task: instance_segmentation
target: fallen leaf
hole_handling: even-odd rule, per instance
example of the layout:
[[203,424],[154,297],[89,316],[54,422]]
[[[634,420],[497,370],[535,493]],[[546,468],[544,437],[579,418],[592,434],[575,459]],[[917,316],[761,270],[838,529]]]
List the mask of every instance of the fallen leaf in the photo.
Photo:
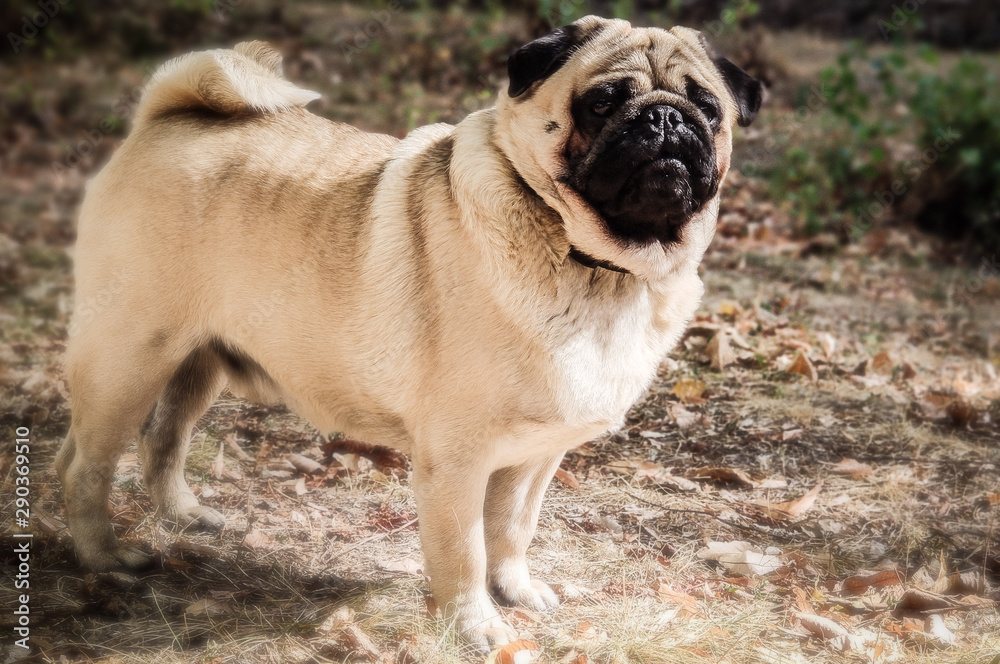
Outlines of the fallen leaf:
[[285,459],[298,471],[305,474],[321,474],[325,472],[325,467],[318,462],[303,455],[293,453],[286,455]]
[[934,585],[935,581],[926,568],[922,566],[910,577],[910,583],[916,588],[924,590],[930,590]]
[[742,576],[762,576],[775,571],[784,565],[783,561],[774,553],[762,552],[749,542],[739,541],[732,542],[708,542],[707,546],[697,552],[697,557],[704,560],[713,560],[721,564],[733,573]]
[[589,659],[585,653],[579,653],[576,649],[572,649],[556,662],[556,664],[589,664]]
[[686,378],[678,381],[672,389],[672,393],[680,399],[683,403],[696,404],[702,403],[706,400],[702,396],[706,388],[706,384],[702,381],[695,379],[690,379]]
[[828,332],[821,332],[817,334],[822,349],[827,360],[831,360],[836,350],[836,340],[833,335]]
[[694,336],[709,338],[721,329],[720,325],[713,323],[701,321],[701,322],[692,322],[685,331],[683,337]]
[[803,433],[803,430],[798,428],[792,429],[784,430],[781,435],[781,442],[787,442],[795,440],[801,437]]
[[940,615],[935,614],[925,618],[924,631],[930,638],[932,644],[941,648],[948,648],[957,646],[956,635],[948,629]]
[[681,404],[677,403],[672,403],[668,408],[668,414],[677,426],[679,430],[685,430],[695,425],[699,419],[699,415],[690,411]]
[[223,615],[231,613],[231,608],[225,604],[216,600],[209,598],[204,598],[194,602],[184,609],[184,614],[191,617],[205,616],[208,617]]
[[253,457],[249,455],[242,449],[237,440],[235,433],[230,433],[225,436],[225,442],[236,455],[239,460],[244,461],[253,461]]
[[227,468],[225,462],[224,456],[225,442],[220,442],[219,450],[211,466],[210,471],[213,478],[229,481],[237,481],[242,479],[242,474],[238,471]]
[[793,373],[803,375],[812,382],[816,382],[818,378],[817,370],[804,351],[800,350],[795,357],[791,364],[786,370],[789,373]]
[[380,565],[381,569],[388,572],[400,573],[415,576],[422,576],[423,573],[422,564],[410,558],[404,558],[404,559]]
[[655,622],[659,626],[663,626],[667,625],[675,620],[681,612],[683,607],[679,606],[674,606],[660,613]]
[[60,536],[68,532],[68,526],[62,519],[54,515],[48,513],[37,507],[33,507],[32,511],[35,518],[35,522],[43,533],[52,536]]
[[641,482],[645,480],[651,480],[655,481],[659,478],[668,475],[669,471],[661,466],[661,465],[651,461],[644,461],[638,464],[635,475],[636,479]]
[[872,474],[873,470],[871,466],[851,458],[844,458],[831,468],[831,472],[839,474],[848,475],[856,479],[866,478]]
[[905,591],[895,607],[894,614],[898,615],[913,614],[929,614],[952,610],[971,610],[996,606],[997,602],[992,600],[973,596],[946,596],[912,588]]
[[634,461],[625,459],[616,459],[604,464],[603,468],[614,473],[622,475],[630,475],[635,472],[638,464]]
[[771,503],[764,501],[753,501],[751,504],[759,508],[769,517],[776,520],[791,520],[799,518],[812,508],[823,484],[824,483],[820,482],[808,492],[799,498],[791,501],[779,503]]
[[888,352],[884,351],[880,351],[872,358],[869,367],[873,372],[883,375],[890,375],[892,372],[895,364]]
[[216,547],[201,544],[183,539],[173,542],[169,547],[169,553],[172,555],[181,555],[188,553],[207,558],[220,558],[220,549]]
[[250,548],[257,549],[269,549],[274,547],[276,543],[273,539],[263,531],[254,529],[250,531],[244,536],[242,544]]
[[515,619],[535,625],[539,625],[544,622],[544,618],[541,614],[522,607],[510,607],[507,612],[507,617]]
[[952,397],[946,395],[934,393],[928,393],[918,400],[912,403],[910,412],[920,420],[929,421],[938,421],[948,419],[948,410],[954,400]]
[[958,399],[950,403],[946,408],[946,414],[954,425],[960,427],[967,427],[978,420],[978,410],[970,403],[962,399]]
[[970,570],[965,572],[952,574],[948,576],[947,593],[951,594],[968,595],[976,595],[981,594],[987,591],[988,586],[982,570]]
[[428,616],[432,619],[437,618],[439,609],[434,599],[429,593],[424,596],[425,602],[425,607],[427,611]]
[[644,462],[636,473],[636,478],[640,481],[647,481],[652,482],[659,486],[668,488],[682,492],[697,492],[701,491],[701,486],[691,480],[673,475],[668,471],[657,464],[650,462]]
[[772,555],[759,553],[752,551],[746,551],[740,554],[718,561],[732,573],[741,576],[763,576],[775,571],[784,565],[779,557]]
[[485,664],[526,664],[536,658],[539,653],[539,648],[537,644],[531,641],[523,640],[518,640],[503,646],[489,655]]
[[579,489],[579,482],[573,473],[567,470],[560,468],[558,468],[555,473],[555,477],[565,485],[572,489]]
[[598,527],[609,532],[616,533],[622,533],[624,530],[620,523],[614,519],[608,516],[600,514],[596,514],[591,518],[591,522]]
[[732,301],[724,301],[718,304],[718,311],[721,316],[729,318],[734,318],[742,313],[742,307],[738,302]]
[[576,640],[582,642],[591,641],[597,637],[597,631],[593,624],[588,621],[583,621],[577,625],[576,634]]
[[706,466],[692,469],[687,472],[686,476],[692,479],[706,479],[724,483],[732,483],[741,484],[752,487],[756,487],[757,483],[744,470],[725,467],[710,467]]
[[689,615],[697,615],[700,611],[698,600],[690,594],[672,589],[669,583],[660,580],[654,587],[660,601],[666,604],[680,607],[683,610]]
[[382,654],[372,639],[357,625],[353,623],[348,623],[341,628],[341,632],[350,646],[351,646],[355,654],[373,662],[382,660]]
[[851,650],[864,651],[864,643],[862,639],[853,635],[845,628],[828,618],[812,614],[797,612],[793,614],[807,631],[813,635],[828,642],[831,647],[842,652]]
[[847,578],[842,582],[842,590],[855,594],[861,594],[873,587],[882,587],[902,584],[904,581],[903,575],[895,570],[884,570],[874,572],[854,575]]
[[305,482],[305,477],[299,477],[296,481],[294,486],[294,490],[297,496],[301,496],[309,492],[306,487]]
[[799,611],[805,613],[814,614],[815,612],[812,608],[809,594],[803,588],[793,587],[792,592],[795,598],[795,603]]
[[730,344],[729,335],[727,331],[723,330],[716,333],[707,344],[704,351],[709,360],[711,368],[721,372],[727,366],[736,361],[736,355],[732,350]]
[[361,473],[361,461],[362,457],[358,454],[354,453],[332,453],[331,458],[353,474]]
[[588,596],[595,591],[585,587],[575,585],[571,583],[553,583],[549,585],[557,594],[560,598],[565,600],[574,599],[579,599]]

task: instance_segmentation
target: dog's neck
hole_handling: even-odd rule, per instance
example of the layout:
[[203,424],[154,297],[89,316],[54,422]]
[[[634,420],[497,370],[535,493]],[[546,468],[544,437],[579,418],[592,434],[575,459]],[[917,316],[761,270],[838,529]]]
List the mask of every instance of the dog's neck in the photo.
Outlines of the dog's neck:
[[[602,269],[631,275],[630,271],[615,264],[613,262],[596,258],[582,251],[570,243],[568,252],[565,256],[566,260],[571,260],[589,269]],[[552,209],[544,200],[524,179],[509,160],[505,158],[513,178],[522,191],[525,199],[530,200],[548,215],[558,216],[558,212]],[[502,151],[497,147],[498,152],[502,155]]]

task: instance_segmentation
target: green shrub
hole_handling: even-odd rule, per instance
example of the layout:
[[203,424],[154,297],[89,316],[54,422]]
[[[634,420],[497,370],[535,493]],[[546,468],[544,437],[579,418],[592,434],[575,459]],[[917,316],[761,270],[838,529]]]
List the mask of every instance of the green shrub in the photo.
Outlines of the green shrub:
[[863,46],[853,45],[822,73],[819,89],[824,102],[819,113],[800,116],[818,130],[809,142],[784,149],[779,159],[767,171],[777,195],[788,203],[807,234],[831,228],[855,239],[879,223],[908,221],[946,237],[1000,243],[1000,105],[996,76],[979,61],[965,56],[942,74],[937,52],[925,47],[915,54],[901,46],[871,58]]

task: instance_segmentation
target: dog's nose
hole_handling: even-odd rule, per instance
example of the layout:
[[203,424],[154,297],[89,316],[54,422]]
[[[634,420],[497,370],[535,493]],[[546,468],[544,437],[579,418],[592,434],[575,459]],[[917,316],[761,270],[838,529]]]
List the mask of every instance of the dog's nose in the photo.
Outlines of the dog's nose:
[[640,114],[639,120],[644,127],[649,127],[653,129],[654,133],[660,134],[667,129],[675,129],[684,123],[684,119],[680,111],[673,107],[665,104],[661,104],[648,107]]

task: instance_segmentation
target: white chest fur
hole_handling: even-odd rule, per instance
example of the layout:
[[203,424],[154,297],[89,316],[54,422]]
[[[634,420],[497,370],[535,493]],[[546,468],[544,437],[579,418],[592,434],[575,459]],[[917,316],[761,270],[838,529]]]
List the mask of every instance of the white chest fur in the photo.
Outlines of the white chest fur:
[[692,272],[677,275],[655,287],[631,278],[614,276],[620,283],[614,290],[591,296],[574,292],[564,315],[552,320],[552,355],[557,402],[564,422],[571,427],[600,427],[604,430],[620,428],[626,412],[643,394],[655,376],[659,363],[676,342],[698,305],[704,288],[696,274]]

